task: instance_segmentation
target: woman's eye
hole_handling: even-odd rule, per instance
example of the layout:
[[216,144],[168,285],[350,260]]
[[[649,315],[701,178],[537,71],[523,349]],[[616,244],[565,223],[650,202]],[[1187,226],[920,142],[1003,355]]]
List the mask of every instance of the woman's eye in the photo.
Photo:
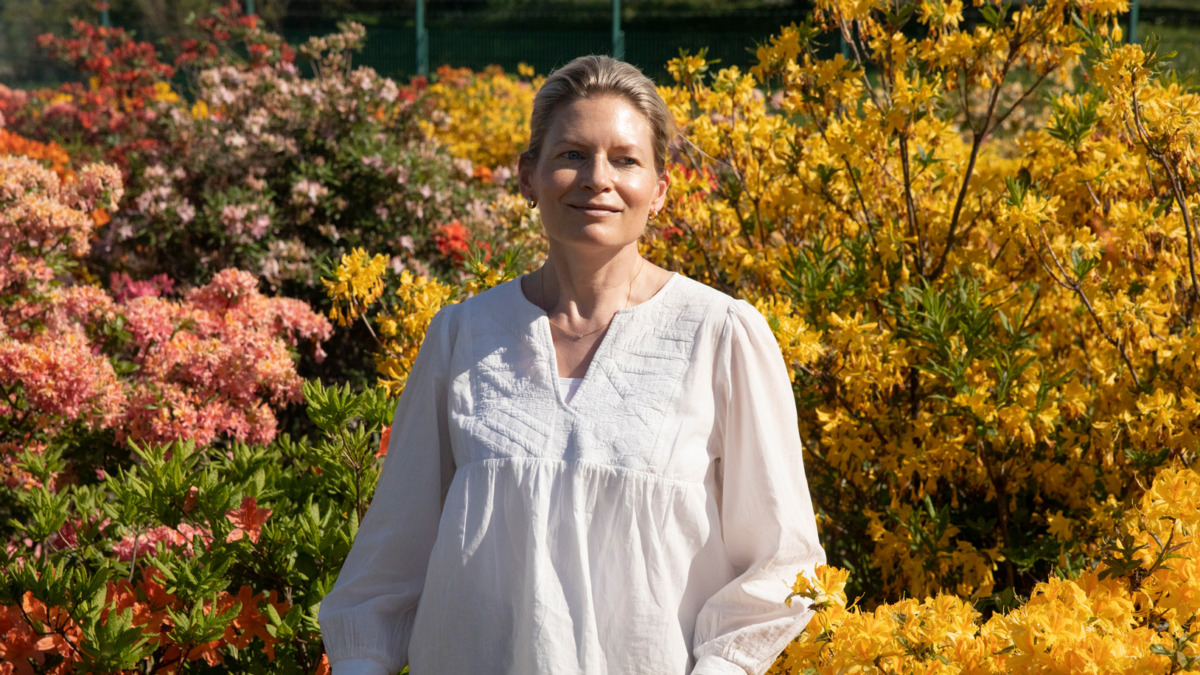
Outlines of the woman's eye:
[[628,166],[635,166],[639,165],[639,161],[633,157],[623,157],[618,160],[618,163]]
[[580,151],[570,150],[564,153],[564,158],[573,160],[578,159],[582,159],[583,155]]

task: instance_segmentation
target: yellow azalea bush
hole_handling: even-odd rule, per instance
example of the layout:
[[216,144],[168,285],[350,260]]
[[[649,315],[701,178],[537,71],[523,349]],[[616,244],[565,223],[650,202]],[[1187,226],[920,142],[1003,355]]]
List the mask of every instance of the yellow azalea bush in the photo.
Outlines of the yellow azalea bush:
[[384,292],[383,276],[388,262],[387,257],[380,254],[369,257],[363,249],[356,248],[343,257],[334,273],[334,278],[322,280],[327,293],[333,301],[329,317],[342,326],[348,325],[363,315],[367,307],[377,300]]
[[379,327],[379,335],[383,346],[377,358],[377,368],[379,372],[379,385],[387,387],[394,396],[402,391],[424,335],[434,315],[444,306],[456,300],[457,288],[423,276],[417,276],[407,269],[400,273],[399,286],[395,294],[396,303],[392,308],[384,310],[375,317]]
[[[1113,525],[1163,466],[1192,464],[1200,447],[1197,434],[1195,234],[1197,95],[1154,74],[1158,57],[1142,46],[1121,44],[1117,16],[1126,3],[1040,2],[1019,6],[977,1],[978,23],[963,25],[961,3],[910,2],[909,31],[889,1],[820,0],[810,23],[786,27],[759,50],[759,65],[748,74],[731,67],[712,74],[702,58],[678,58],[670,67],[677,83],[661,90],[686,138],[677,154],[666,221],[645,245],[651,259],[755,302],[773,325],[793,372],[811,476],[832,561],[851,570],[850,584],[868,603],[947,592],[996,608],[1005,590],[1023,595],[1053,570],[1095,558]],[[814,42],[843,34],[850,56],[821,57]]]
[[535,76],[532,68],[521,63],[518,78],[509,77],[497,65],[476,73],[469,69],[444,66],[438,69],[436,79],[425,92],[432,106],[431,114],[418,123],[426,135],[443,143],[453,155],[470,160],[488,171],[501,167],[515,168],[516,157],[528,145],[528,123],[534,95],[545,78]]
[[[1200,452],[1200,337],[1197,332],[1200,95],[1166,75],[1153,44],[1124,44],[1119,23],[1126,0],[1044,0],[1019,4],[988,0],[817,0],[809,21],[784,28],[759,48],[757,67],[716,69],[699,53],[669,63],[674,82],[659,88],[681,131],[668,165],[672,181],[667,207],[643,243],[649,259],[754,303],[774,329],[793,379],[809,477],[831,566],[796,590],[822,607],[806,634],[789,648],[776,672],[1109,672],[1100,656],[1111,654],[1114,673],[1192,668],[1191,629],[1200,591],[1191,545],[1199,486],[1192,472]],[[443,126],[475,140],[507,101],[442,98]],[[537,220],[510,194],[492,203],[496,241],[536,241]],[[512,163],[517,150],[485,159],[447,135],[450,151],[474,162]],[[468,281],[464,277],[410,311],[421,316]],[[415,350],[423,323],[396,331]],[[525,132],[509,125],[499,138],[521,138]],[[380,308],[368,321],[403,316]],[[415,294],[431,281],[405,281]],[[842,38],[845,54],[824,50]]]
[[1055,577],[1035,585],[1028,602],[1005,613],[996,613],[985,620],[969,602],[948,593],[920,600],[908,599],[866,610],[848,604],[845,589],[848,572],[827,566],[817,568],[814,580],[799,575],[792,594],[814,605],[817,615],[773,667],[770,674],[875,672],[936,674],[1067,673],[1171,673],[1200,666],[1200,650],[1192,628],[1200,618],[1200,544],[1195,540],[1200,524],[1200,475],[1190,469],[1162,471],[1121,526],[1125,548],[1114,548],[1098,566],[1069,577]]

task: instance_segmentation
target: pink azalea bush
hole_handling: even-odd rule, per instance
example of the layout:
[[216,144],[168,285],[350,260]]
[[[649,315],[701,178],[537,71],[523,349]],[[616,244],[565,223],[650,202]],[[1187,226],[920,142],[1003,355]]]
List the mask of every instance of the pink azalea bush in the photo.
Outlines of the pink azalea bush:
[[314,357],[321,358],[320,343],[331,336],[332,325],[299,300],[262,296],[256,277],[230,268],[175,300],[162,293],[173,285],[162,277],[153,283],[123,283],[117,298],[97,286],[80,283],[75,277],[77,258],[85,253],[95,227],[94,211],[115,208],[122,192],[120,176],[111,165],[94,164],[83,167],[74,180],[66,181],[37,161],[16,155],[0,155],[0,255],[10,263],[0,268],[0,422],[0,454],[47,442],[71,425],[112,430],[118,443],[130,440],[160,443],[187,438],[203,446],[222,438],[259,443],[271,442],[276,432],[275,408],[303,400],[293,355],[302,344],[309,344]]
[[[140,279],[122,272],[109,276],[110,290],[99,286],[81,263],[109,214],[122,208],[123,183],[117,166],[93,163],[65,172],[46,157],[21,155],[19,143],[0,151],[0,301],[0,479],[7,488],[0,493],[0,672],[181,672],[197,661],[234,671],[312,672],[321,667],[321,644],[305,626],[344,556],[346,518],[333,515],[362,506],[357,500],[313,510],[311,477],[321,476],[327,497],[354,494],[347,472],[318,455],[290,468],[260,447],[277,440],[279,409],[304,399],[297,361],[302,353],[319,362],[332,324],[300,300],[263,295],[257,276],[231,267],[179,292],[174,279],[164,273]],[[301,563],[316,576],[309,585],[284,572],[288,585],[280,589],[276,552]],[[241,571],[236,579],[223,576],[232,564]],[[301,542],[290,539],[295,532],[308,532]]]
[[79,171],[77,180],[65,183],[52,171],[33,159],[5,154],[0,157],[0,258],[9,262],[0,267],[0,337],[0,449],[1,453],[23,443],[40,442],[73,421],[92,426],[112,426],[124,412],[124,396],[112,364],[97,350],[87,332],[87,325],[113,315],[113,300],[97,288],[63,285],[55,279],[67,272],[71,259],[85,253],[94,222],[90,214],[94,208],[112,208],[121,197],[121,181],[114,167],[92,164]]

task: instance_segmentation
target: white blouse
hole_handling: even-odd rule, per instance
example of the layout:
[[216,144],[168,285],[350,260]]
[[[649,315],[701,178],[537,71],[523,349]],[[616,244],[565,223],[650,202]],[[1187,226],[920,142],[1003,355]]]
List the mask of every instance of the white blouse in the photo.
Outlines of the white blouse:
[[592,674],[701,675],[763,673],[812,616],[803,602],[784,605],[796,576],[824,562],[802,463],[794,397],[778,347],[766,322],[752,306],[676,274],[651,300],[617,312],[572,400],[566,401],[566,383],[560,383],[548,319],[513,280],[438,313],[431,325],[398,406],[378,488],[335,586],[320,604],[319,621],[334,675],[394,674],[407,662],[413,675]]

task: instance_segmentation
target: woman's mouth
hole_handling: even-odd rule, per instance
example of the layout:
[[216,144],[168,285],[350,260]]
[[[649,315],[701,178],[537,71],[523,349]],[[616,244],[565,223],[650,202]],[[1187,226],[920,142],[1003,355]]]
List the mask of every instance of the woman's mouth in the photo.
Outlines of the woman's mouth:
[[592,205],[574,205],[571,207],[589,216],[600,217],[610,216],[619,213],[617,209],[611,207]]

